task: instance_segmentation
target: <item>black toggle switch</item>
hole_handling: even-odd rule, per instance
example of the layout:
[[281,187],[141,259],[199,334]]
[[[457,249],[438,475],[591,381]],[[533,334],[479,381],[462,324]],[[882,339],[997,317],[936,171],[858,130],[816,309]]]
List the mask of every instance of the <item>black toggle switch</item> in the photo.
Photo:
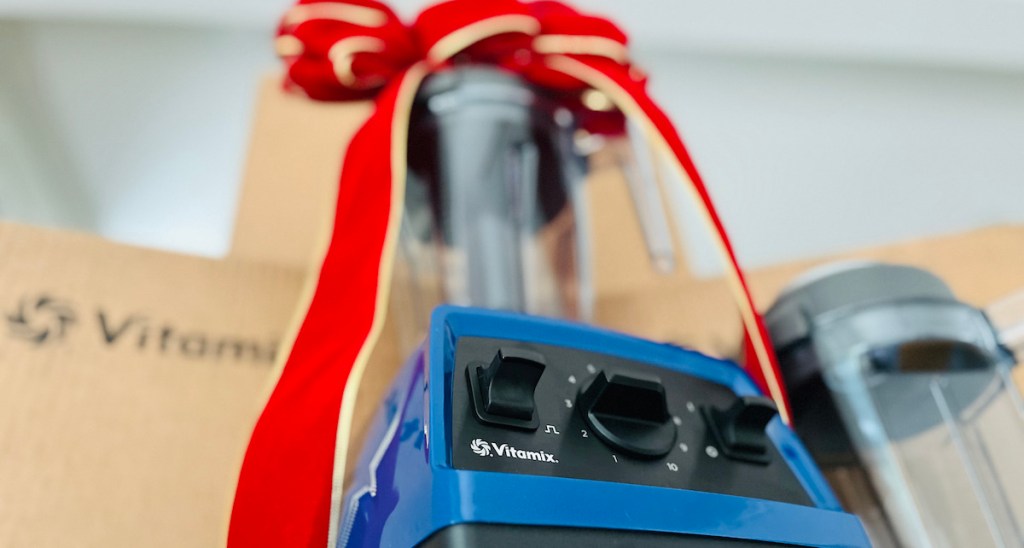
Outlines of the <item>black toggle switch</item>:
[[535,430],[540,423],[535,410],[534,393],[538,382],[546,367],[543,356],[537,353],[522,349],[506,347],[499,349],[489,365],[477,364],[466,368],[475,415],[481,422],[531,430]]
[[702,410],[710,429],[726,456],[738,460],[764,464],[770,461],[768,450],[770,442],[766,430],[767,425],[779,412],[772,399],[756,396],[739,397],[727,411],[707,406]]
[[590,383],[581,390],[577,398],[577,407],[587,424],[601,440],[611,447],[624,453],[643,458],[657,458],[665,455],[672,449],[677,433],[668,413],[665,391],[659,379],[613,374],[608,376],[601,370]]

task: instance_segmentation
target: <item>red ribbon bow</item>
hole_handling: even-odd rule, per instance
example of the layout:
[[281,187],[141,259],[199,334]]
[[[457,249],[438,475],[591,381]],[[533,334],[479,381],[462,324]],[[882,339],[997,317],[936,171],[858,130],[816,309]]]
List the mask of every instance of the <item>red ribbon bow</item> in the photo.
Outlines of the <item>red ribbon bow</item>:
[[286,85],[319,100],[375,99],[376,109],[349,145],[342,171],[332,235],[305,318],[293,341],[274,389],[253,432],[240,475],[228,535],[229,547],[324,545],[335,542],[348,438],[359,380],[383,326],[404,193],[408,123],[414,95],[426,75],[458,62],[486,63],[512,70],[538,85],[562,91],[568,101],[591,89],[599,92],[645,131],[652,146],[662,153],[704,207],[705,218],[718,243],[746,330],[747,370],[778,404],[784,419],[788,419],[787,404],[767,336],[725,232],[698,173],[670,121],[645,92],[645,77],[629,64],[626,35],[607,19],[580,14],[562,3],[547,1],[526,3],[515,0],[452,0],[424,10],[413,25],[406,27],[386,5],[372,0],[303,1],[285,14],[275,44],[288,66]]
[[388,82],[417,62],[425,61],[432,72],[456,61],[491,64],[519,73],[534,83],[550,89],[579,91],[589,87],[587,83],[547,65],[544,58],[550,55],[564,55],[618,65],[638,80],[643,80],[639,71],[630,71],[626,35],[608,19],[581,14],[561,3],[548,1],[525,4],[515,0],[453,0],[428,8],[408,27],[385,5],[371,0],[343,2],[302,1],[287,13],[279,26],[276,49],[288,65],[288,86],[301,88],[310,98],[321,100],[348,100],[372,97]]

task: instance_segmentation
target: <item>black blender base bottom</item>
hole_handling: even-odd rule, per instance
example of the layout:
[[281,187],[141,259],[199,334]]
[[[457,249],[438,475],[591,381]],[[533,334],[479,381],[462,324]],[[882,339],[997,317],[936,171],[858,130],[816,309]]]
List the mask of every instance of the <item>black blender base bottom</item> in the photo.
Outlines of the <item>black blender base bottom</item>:
[[599,529],[476,523],[466,523],[450,526],[437,532],[420,544],[420,548],[522,548],[526,546],[540,547],[579,548],[611,547],[616,548],[648,547],[655,548],[775,548],[789,545],[742,540],[660,533]]

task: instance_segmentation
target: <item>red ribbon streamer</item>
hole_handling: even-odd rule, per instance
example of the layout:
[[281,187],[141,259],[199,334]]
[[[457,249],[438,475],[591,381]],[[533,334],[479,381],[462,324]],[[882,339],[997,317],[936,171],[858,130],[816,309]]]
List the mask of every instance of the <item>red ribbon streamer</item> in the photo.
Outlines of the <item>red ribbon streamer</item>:
[[417,87],[423,75],[461,61],[491,64],[517,73],[539,86],[562,91],[569,101],[591,87],[607,93],[626,114],[645,119],[689,179],[703,206],[728,264],[746,327],[747,372],[777,401],[785,416],[787,404],[767,335],[706,188],[672,124],[645,92],[645,76],[629,64],[626,35],[609,20],[579,13],[558,1],[523,3],[516,0],[452,0],[424,10],[412,26],[404,25],[388,7],[373,0],[301,1],[283,17],[275,46],[288,65],[286,86],[317,100],[337,101],[375,98],[377,109],[352,140],[342,169],[333,230],[314,294],[275,387],[254,430],[240,473],[228,534],[228,546],[327,546],[332,514],[332,492],[339,421],[344,392],[359,356],[373,343],[372,331],[385,312],[378,309],[378,293],[386,290],[389,228],[402,209],[400,194],[396,195],[396,157],[404,161],[404,150],[394,150],[396,122],[408,122],[404,92]]

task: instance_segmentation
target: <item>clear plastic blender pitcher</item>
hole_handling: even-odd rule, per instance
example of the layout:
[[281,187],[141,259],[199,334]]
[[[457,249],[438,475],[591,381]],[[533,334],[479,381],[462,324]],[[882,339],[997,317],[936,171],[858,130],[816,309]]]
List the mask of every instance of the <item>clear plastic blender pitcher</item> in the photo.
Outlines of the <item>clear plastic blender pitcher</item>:
[[1001,342],[984,312],[958,301],[940,278],[917,268],[873,263],[855,263],[811,274],[786,290],[765,317],[778,353],[793,407],[795,427],[848,509],[862,515],[876,546],[1021,546],[1024,542],[1024,415],[1019,391],[1010,377],[1013,355]]

